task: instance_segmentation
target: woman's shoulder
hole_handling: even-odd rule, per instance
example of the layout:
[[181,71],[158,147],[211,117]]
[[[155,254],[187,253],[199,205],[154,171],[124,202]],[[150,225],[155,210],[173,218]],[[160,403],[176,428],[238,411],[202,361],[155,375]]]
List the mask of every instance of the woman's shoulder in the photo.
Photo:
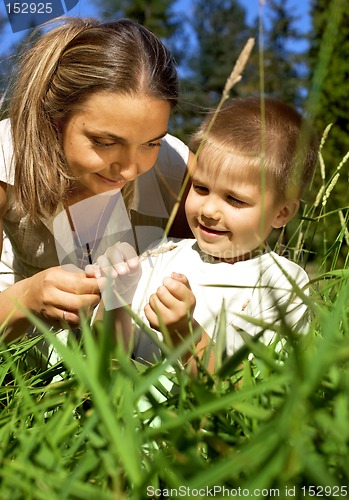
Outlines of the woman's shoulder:
[[10,133],[11,131],[11,123],[9,118],[5,118],[5,119],[0,120],[0,139],[2,139],[3,132],[4,133]]
[[183,141],[176,137],[168,133],[163,137],[162,142],[165,146],[166,147],[171,149],[182,155],[188,155],[189,153],[189,149],[188,147]]
[[7,184],[14,184],[14,175],[12,159],[13,159],[13,152],[11,132],[11,125],[9,119],[5,119],[0,122],[0,181],[1,181]]
[[169,134],[167,134],[161,141],[161,145],[158,157],[156,164],[162,169],[166,169],[170,171],[176,166],[185,169],[188,162],[189,156],[189,149],[187,145],[179,139]]

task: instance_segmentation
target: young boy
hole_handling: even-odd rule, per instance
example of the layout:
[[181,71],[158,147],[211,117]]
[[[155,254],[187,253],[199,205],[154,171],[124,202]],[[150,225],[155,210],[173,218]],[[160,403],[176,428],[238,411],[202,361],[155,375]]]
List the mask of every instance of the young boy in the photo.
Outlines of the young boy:
[[[185,206],[187,219],[195,239],[167,242],[157,255],[151,255],[142,262],[142,274],[131,307],[141,318],[159,333],[161,323],[166,326],[174,346],[190,334],[188,325],[202,328],[202,333],[195,347],[196,355],[200,357],[215,337],[216,323],[224,306],[226,317],[226,353],[231,356],[243,343],[240,330],[254,336],[264,329],[254,321],[260,320],[276,327],[281,318],[298,332],[303,332],[307,324],[306,307],[294,290],[293,281],[301,289],[308,283],[308,276],[301,267],[269,250],[265,243],[273,228],[281,228],[296,214],[304,188],[312,176],[316,162],[317,151],[315,142],[305,130],[302,117],[292,107],[275,99],[265,98],[263,113],[259,97],[232,99],[222,107],[211,128],[212,113],[208,115],[192,142],[192,149],[199,149],[197,162],[191,172],[192,182]],[[152,362],[160,356],[158,349],[144,332],[136,328],[134,355],[138,358]],[[267,344],[275,338],[275,332],[266,328],[261,339]]]

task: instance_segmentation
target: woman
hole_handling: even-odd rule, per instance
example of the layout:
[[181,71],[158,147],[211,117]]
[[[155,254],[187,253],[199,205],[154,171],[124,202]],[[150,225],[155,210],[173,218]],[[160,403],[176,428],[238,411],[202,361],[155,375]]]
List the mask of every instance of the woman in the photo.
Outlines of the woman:
[[[134,226],[164,226],[179,193],[190,151],[183,143],[167,134],[169,116],[178,99],[178,79],[173,59],[162,43],[147,29],[126,19],[104,24],[92,19],[64,19],[59,26],[42,36],[21,58],[12,94],[9,113],[10,118],[0,123],[0,251],[3,246],[4,270],[13,269],[15,273],[2,275],[12,279],[2,284],[3,291],[0,295],[0,324],[4,324],[3,337],[7,342],[24,334],[30,324],[26,316],[26,309],[57,327],[64,320],[74,327],[78,326],[80,308],[91,312],[100,300],[100,290],[96,279],[81,272],[70,272],[60,266],[53,234],[53,223],[57,215],[65,209],[73,232],[76,228],[68,210],[91,197],[121,189]],[[103,204],[94,211],[93,204],[86,215],[92,227],[98,227],[104,212]],[[2,228],[6,236],[2,240]]]

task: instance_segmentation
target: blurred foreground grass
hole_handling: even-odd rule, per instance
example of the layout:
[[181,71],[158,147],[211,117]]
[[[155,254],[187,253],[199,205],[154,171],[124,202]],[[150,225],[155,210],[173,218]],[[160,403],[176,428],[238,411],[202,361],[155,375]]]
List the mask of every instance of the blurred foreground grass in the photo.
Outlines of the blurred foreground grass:
[[296,497],[304,498],[309,486],[326,487],[330,497],[345,496],[332,494],[349,484],[349,320],[349,270],[338,270],[322,275],[308,302],[313,314],[311,332],[299,338],[283,324],[277,330],[277,339],[285,339],[282,351],[246,337],[246,346],[229,359],[223,360],[216,374],[210,376],[203,365],[197,379],[191,378],[176,362],[178,352],[172,352],[166,362],[147,367],[136,363],[122,349],[111,342],[108,323],[100,324],[97,338],[86,323],[83,328],[84,345],[74,342],[67,346],[63,345],[35,319],[36,326],[62,356],[63,361],[48,369],[30,368],[26,354],[40,339],[25,340],[1,349],[0,378],[0,499],[139,499],[160,497],[177,497],[179,491],[191,498],[210,488],[244,489],[245,493],[258,489],[279,491],[281,498],[295,486]]

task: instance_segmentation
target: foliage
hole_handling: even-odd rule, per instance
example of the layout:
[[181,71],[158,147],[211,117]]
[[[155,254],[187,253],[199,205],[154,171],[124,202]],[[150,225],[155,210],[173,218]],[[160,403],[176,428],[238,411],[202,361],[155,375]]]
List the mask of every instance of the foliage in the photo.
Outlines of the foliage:
[[[327,141],[329,152],[324,151],[324,157],[328,168],[332,172],[342,158],[349,150],[349,127],[347,119],[349,108],[349,92],[346,85],[348,73],[345,61],[349,58],[349,45],[348,41],[349,25],[349,14],[346,2],[342,0],[333,0],[329,2],[322,0],[314,0],[311,2],[312,8],[312,18],[313,28],[310,39],[309,62],[310,70],[318,73],[317,78],[313,83],[316,87],[316,102],[312,102],[312,110],[315,115],[315,123],[321,133],[328,124],[333,123],[333,130]],[[319,58],[321,52],[324,56]],[[321,60],[322,66],[318,67]]]
[[[173,122],[173,132],[184,141],[188,141],[189,137],[201,122],[203,114],[211,107],[218,104],[221,92],[240,51],[250,35],[246,22],[246,12],[237,0],[226,0],[218,3],[211,0],[192,0],[192,14],[188,23],[193,34],[185,73],[181,79],[181,102],[179,108],[175,114]],[[235,90],[232,95],[236,95]]]
[[176,362],[179,352],[171,352],[166,362],[150,366],[136,364],[121,348],[111,343],[107,324],[99,325],[96,337],[86,323],[83,328],[84,348],[76,342],[67,347],[35,319],[36,325],[62,355],[64,362],[42,371],[30,369],[25,364],[25,356],[38,340],[27,340],[1,350],[0,431],[1,437],[0,458],[1,498],[22,499],[56,499],[123,498],[142,499],[156,495],[156,491],[185,488],[194,495],[197,490],[219,488],[248,490],[252,496],[255,489],[279,491],[282,498],[286,489],[295,488],[300,499],[310,487],[335,489],[348,484],[349,433],[347,424],[349,407],[349,318],[348,314],[349,292],[348,271],[328,273],[320,279],[322,288],[308,300],[314,319],[311,332],[300,339],[283,324],[277,331],[278,338],[285,339],[282,350],[248,338],[244,347],[228,360],[223,360],[215,375],[208,375],[203,364],[197,379],[191,378]]
[[198,85],[202,88],[210,105],[214,105],[218,103],[222,89],[227,78],[240,52],[242,46],[246,43],[248,36],[248,31],[246,23],[246,12],[236,0],[226,0],[218,4],[209,0],[194,0],[192,25],[197,41],[197,52],[193,55],[190,67],[196,76]]
[[227,0],[218,3],[211,0],[193,0],[193,14],[188,22],[195,36],[186,73],[182,78],[182,105],[176,115],[174,130],[185,142],[201,121],[201,117],[208,107],[217,105],[222,89],[240,49],[250,36],[256,39],[256,47],[247,65],[243,79],[237,88],[232,91],[231,96],[257,95],[261,92],[286,100],[298,106],[302,103],[304,92],[303,74],[304,70],[304,53],[296,52],[292,43],[303,38],[295,27],[297,19],[292,13],[288,3],[281,0],[274,0],[267,3],[261,12],[263,23],[258,20],[248,23],[246,17],[246,8],[237,0]]

